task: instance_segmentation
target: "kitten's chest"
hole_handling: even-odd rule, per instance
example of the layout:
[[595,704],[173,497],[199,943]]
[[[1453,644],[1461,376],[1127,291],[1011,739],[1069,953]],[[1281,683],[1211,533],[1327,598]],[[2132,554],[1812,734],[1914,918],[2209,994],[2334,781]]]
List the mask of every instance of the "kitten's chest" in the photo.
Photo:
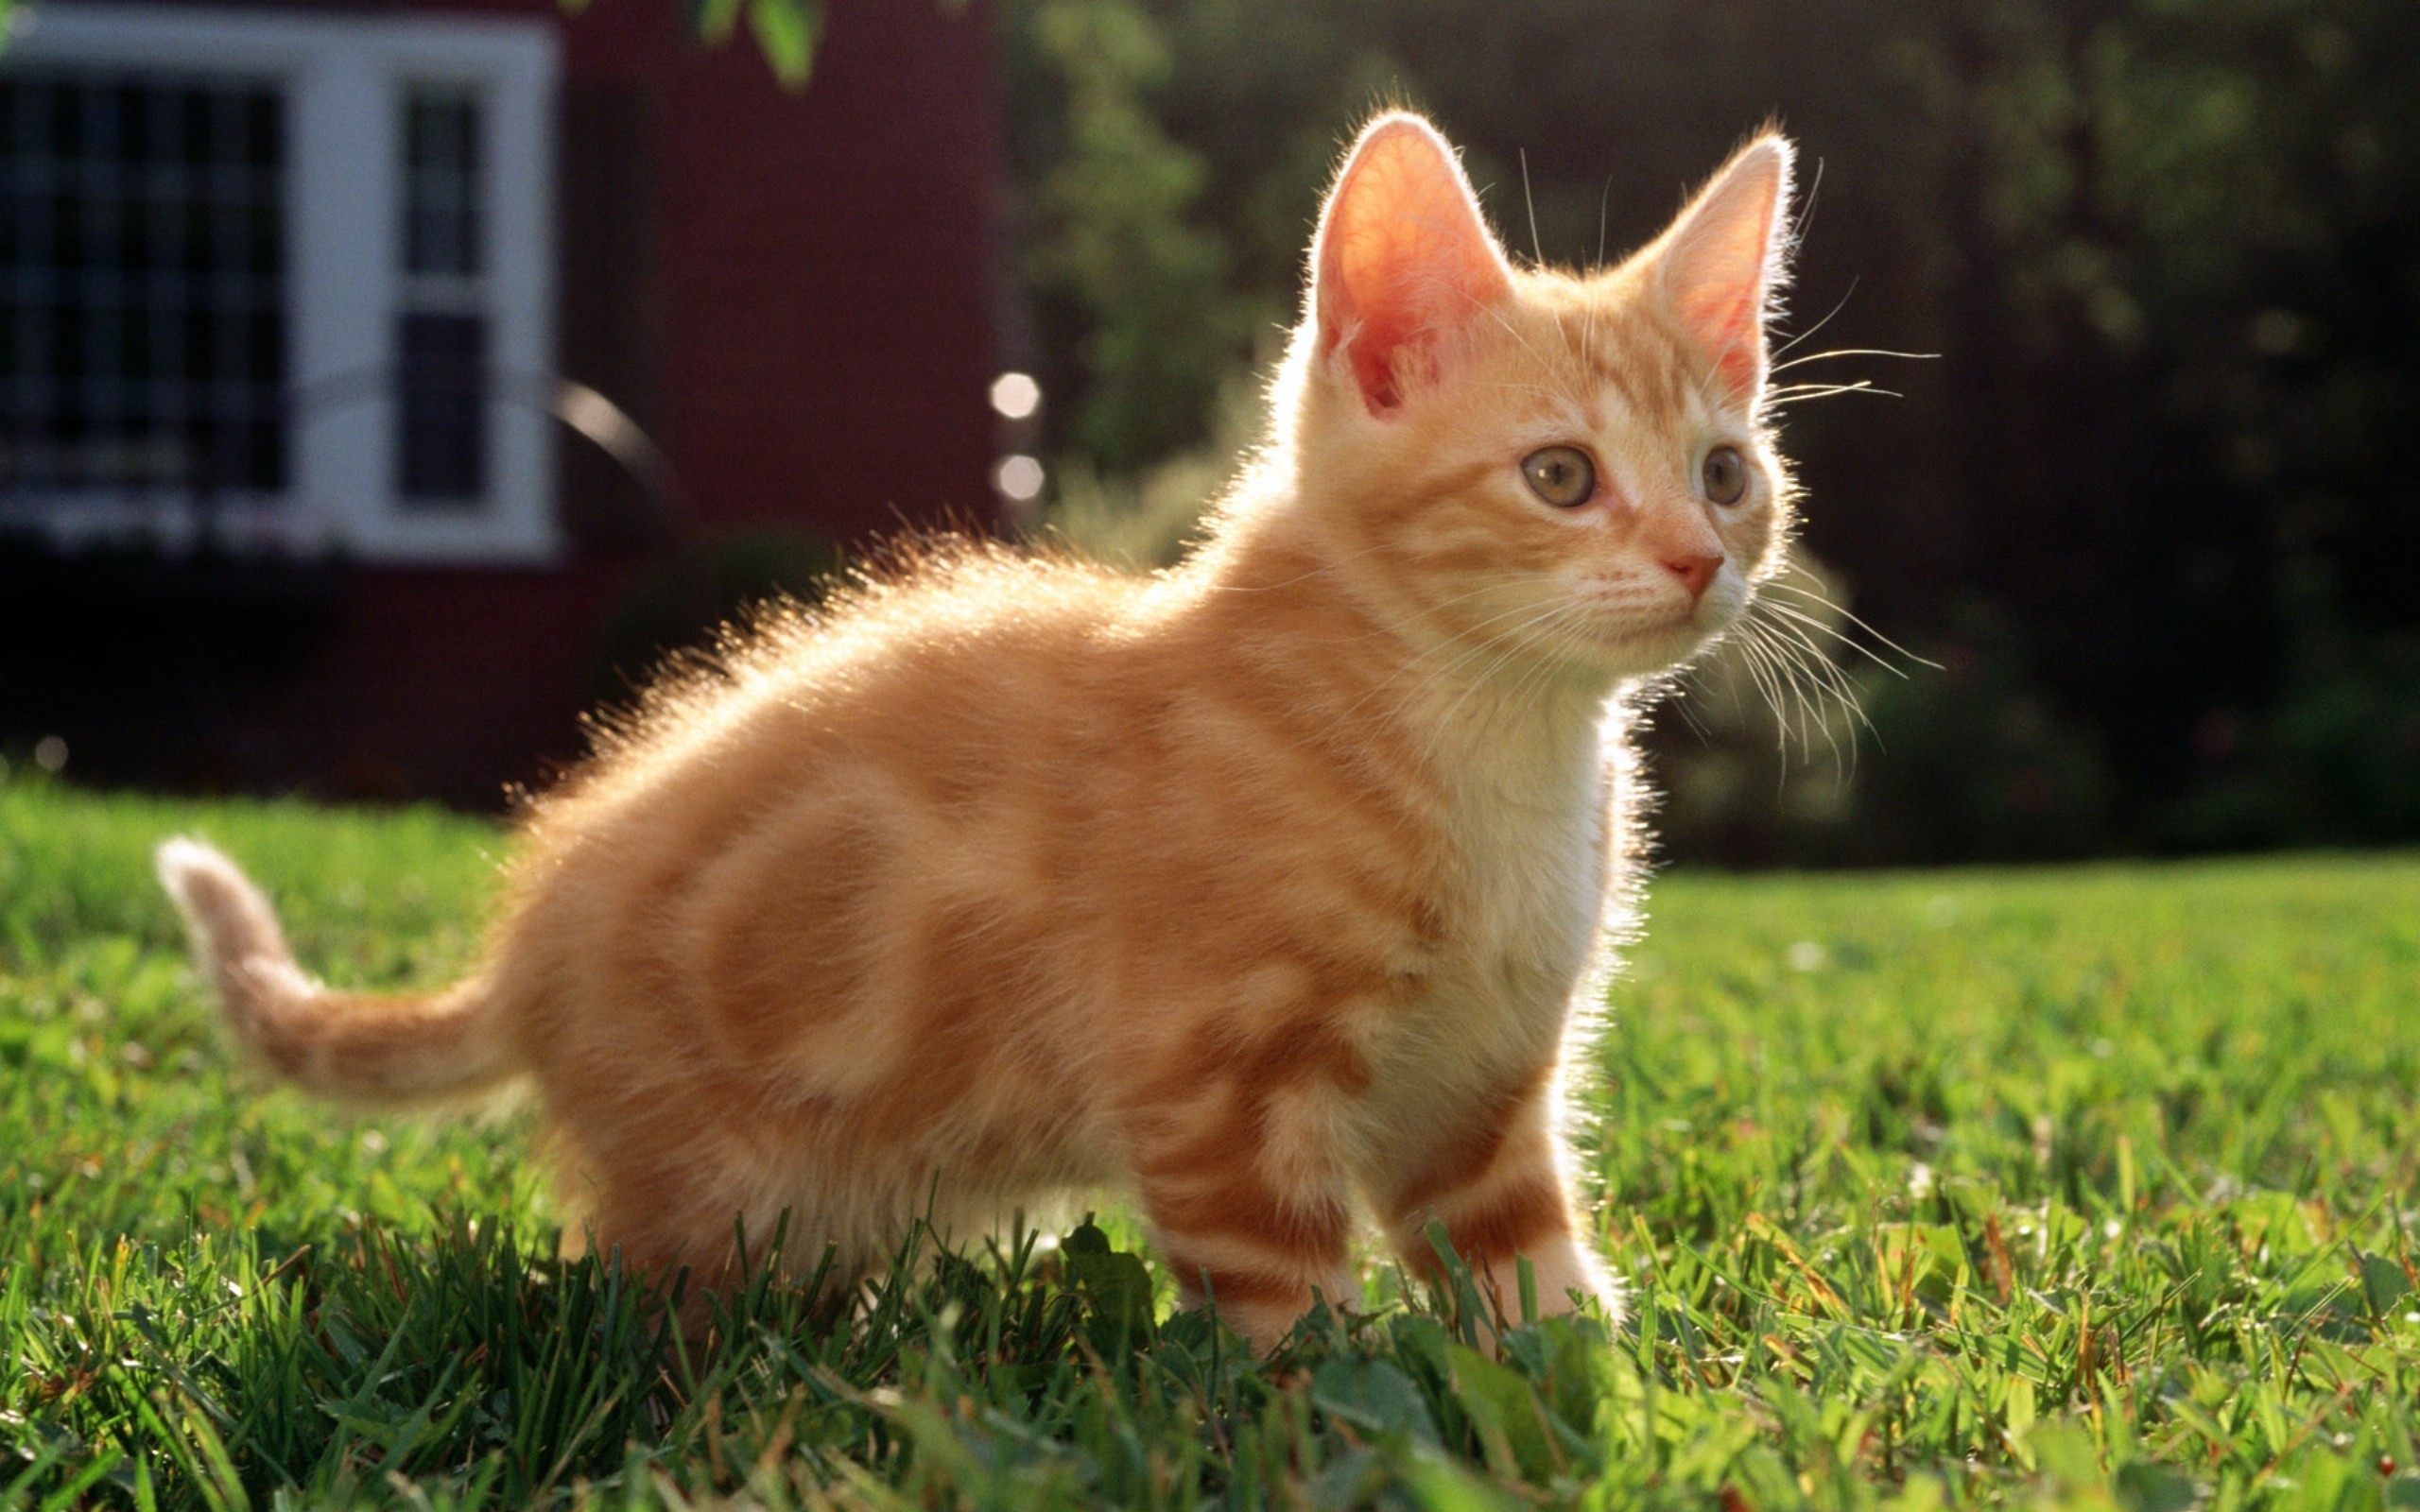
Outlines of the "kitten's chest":
[[1473,784],[1456,807],[1442,937],[1422,988],[1406,1006],[1382,1054],[1373,1110],[1387,1126],[1445,1111],[1472,1090],[1489,1088],[1557,1056],[1573,990],[1595,954],[1608,882],[1606,780],[1594,745],[1561,768],[1508,793],[1501,784]]
[[1552,803],[1477,803],[1462,817],[1456,844],[1463,871],[1452,916],[1459,925],[1448,974],[1462,977],[1461,989],[1494,1001],[1505,1011],[1526,1014],[1546,1006],[1558,1012],[1593,943],[1607,882],[1602,775],[1592,766],[1574,774]]

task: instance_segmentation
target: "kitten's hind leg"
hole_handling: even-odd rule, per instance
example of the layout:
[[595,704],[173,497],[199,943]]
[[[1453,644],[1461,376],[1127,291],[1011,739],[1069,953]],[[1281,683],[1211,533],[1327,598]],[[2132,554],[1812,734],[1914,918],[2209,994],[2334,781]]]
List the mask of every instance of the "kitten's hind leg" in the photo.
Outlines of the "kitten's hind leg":
[[717,1297],[726,1295],[747,1273],[730,1220],[717,1227],[684,1224],[672,1210],[629,1197],[610,1188],[598,1193],[592,1177],[585,1180],[591,1191],[578,1219],[563,1231],[562,1251],[566,1259],[593,1256],[602,1263],[618,1267],[654,1306],[671,1306],[679,1335],[694,1363],[702,1364],[708,1356]]
[[827,1237],[814,1213],[790,1211],[745,1176],[691,1148],[688,1160],[620,1161],[609,1166],[584,1161],[568,1169],[562,1181],[567,1206],[584,1214],[564,1234],[567,1254],[591,1252],[617,1263],[648,1290],[672,1304],[679,1333],[693,1362],[702,1362],[715,1351],[718,1313],[726,1315],[769,1266],[778,1285],[792,1286],[821,1277],[813,1313],[835,1320],[846,1310],[871,1266],[862,1253],[827,1255]]

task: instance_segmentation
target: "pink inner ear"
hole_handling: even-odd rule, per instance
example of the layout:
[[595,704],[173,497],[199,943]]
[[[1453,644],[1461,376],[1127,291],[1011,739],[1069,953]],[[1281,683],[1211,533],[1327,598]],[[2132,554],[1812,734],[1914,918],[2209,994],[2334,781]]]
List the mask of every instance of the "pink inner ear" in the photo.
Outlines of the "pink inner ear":
[[1432,129],[1412,116],[1385,116],[1364,132],[1329,201],[1320,235],[1315,298],[1321,351],[1330,352],[1345,343],[1350,370],[1372,411],[1383,413],[1400,404],[1399,378],[1405,359],[1435,361],[1438,340],[1510,292],[1509,272],[1450,149]]
[[1753,297],[1743,297],[1735,292],[1723,293],[1683,307],[1684,319],[1705,348],[1715,355],[1717,371],[1732,393],[1744,393],[1762,384],[1764,361],[1760,312],[1761,291]]
[[1783,238],[1775,233],[1790,174],[1789,148],[1779,138],[1765,138],[1743,150],[1692,204],[1668,234],[1665,281],[1676,314],[1715,362],[1719,375],[1734,395],[1751,395],[1764,383],[1766,360],[1763,328],[1767,300],[1778,277]]

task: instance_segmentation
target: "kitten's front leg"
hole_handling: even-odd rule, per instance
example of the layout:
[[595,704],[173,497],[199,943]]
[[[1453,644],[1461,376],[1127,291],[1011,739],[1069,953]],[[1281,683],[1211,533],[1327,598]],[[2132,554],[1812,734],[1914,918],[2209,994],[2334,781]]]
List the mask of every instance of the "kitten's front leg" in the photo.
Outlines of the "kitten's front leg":
[[1434,1278],[1441,1265],[1425,1229],[1441,1221],[1457,1253],[1467,1263],[1490,1303],[1511,1321],[1520,1322],[1519,1262],[1526,1258],[1531,1266],[1539,1306],[1547,1313],[1571,1312],[1573,1296],[1599,1300],[1610,1320],[1621,1317],[1620,1292],[1594,1253],[1583,1245],[1567,1192],[1564,1153],[1551,1124],[1550,1076],[1544,1072],[1479,1111],[1471,1124],[1438,1147],[1425,1165],[1400,1181],[1383,1201],[1391,1235],[1408,1267]]
[[1214,1300],[1219,1315],[1261,1351],[1272,1347],[1313,1304],[1315,1291],[1332,1306],[1357,1306],[1360,1288],[1348,1262],[1349,1188],[1336,1155],[1336,1090],[1317,1081],[1272,1086],[1239,1079],[1201,1086],[1181,1102],[1159,1106],[1129,1121],[1144,1211],[1189,1308]]

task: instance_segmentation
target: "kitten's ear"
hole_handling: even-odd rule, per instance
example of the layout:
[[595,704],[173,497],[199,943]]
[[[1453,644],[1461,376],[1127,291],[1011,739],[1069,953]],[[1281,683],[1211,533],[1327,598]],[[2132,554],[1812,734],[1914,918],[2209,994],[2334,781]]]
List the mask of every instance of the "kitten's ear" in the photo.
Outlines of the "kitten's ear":
[[1320,357],[1333,360],[1339,353],[1371,412],[1383,415],[1399,405],[1403,362],[1434,362],[1443,338],[1510,293],[1510,271],[1450,146],[1426,121],[1405,112],[1390,112],[1372,122],[1357,139],[1324,206],[1315,244],[1312,297]]
[[1761,390],[1769,370],[1764,328],[1773,294],[1783,278],[1790,240],[1788,215],[1794,152],[1787,139],[1768,133],[1741,148],[1693,200],[1661,240],[1659,274],[1666,299],[1714,363],[1733,397],[1750,403]]

